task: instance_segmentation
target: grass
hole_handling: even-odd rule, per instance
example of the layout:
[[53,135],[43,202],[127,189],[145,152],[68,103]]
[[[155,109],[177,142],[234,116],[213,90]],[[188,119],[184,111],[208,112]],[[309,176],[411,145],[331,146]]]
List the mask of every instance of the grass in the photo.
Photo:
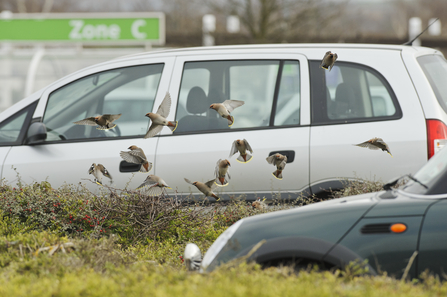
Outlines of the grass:
[[[401,281],[382,275],[376,277],[360,276],[355,268],[332,272],[319,272],[311,270],[297,274],[286,267],[261,270],[258,265],[243,263],[236,266],[227,265],[207,274],[189,273],[182,264],[183,249],[188,242],[197,243],[202,251],[206,251],[215,239],[229,226],[241,218],[291,206],[276,202],[276,207],[263,210],[254,209],[248,202],[235,201],[223,207],[216,204],[206,206],[207,212],[199,211],[204,205],[195,205],[186,207],[173,198],[166,197],[156,200],[129,192],[119,196],[113,189],[98,196],[81,187],[66,187],[54,190],[47,182],[15,189],[7,186],[0,187],[0,296],[136,296],[140,295],[163,296],[266,296],[278,295],[333,296],[426,296],[446,295],[447,285],[437,278],[426,274],[419,280]],[[348,185],[347,189],[334,195],[340,197],[359,192],[376,190],[381,183],[355,182]],[[314,199],[298,199],[296,205],[310,204]]]

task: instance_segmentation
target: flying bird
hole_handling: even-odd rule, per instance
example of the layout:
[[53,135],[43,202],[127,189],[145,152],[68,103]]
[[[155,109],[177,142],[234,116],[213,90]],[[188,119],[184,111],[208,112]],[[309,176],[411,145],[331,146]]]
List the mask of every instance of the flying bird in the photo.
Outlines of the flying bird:
[[130,151],[127,152],[123,151],[120,152],[120,156],[126,161],[130,163],[141,164],[140,170],[139,171],[143,173],[148,173],[152,168],[152,163],[148,161],[144,153],[143,149],[140,148],[134,145],[133,145],[129,147]]
[[205,183],[199,182],[197,181],[193,182],[186,178],[184,178],[186,182],[193,185],[206,196],[208,197],[212,197],[217,200],[221,199],[212,191],[216,188],[215,180],[216,182],[216,179],[213,179]]
[[387,144],[380,138],[378,138],[376,137],[362,143],[358,144],[353,144],[356,146],[368,148],[372,150],[377,150],[381,149],[382,151],[386,151],[389,155],[393,157],[391,153]]
[[281,180],[283,178],[282,173],[286,165],[287,161],[287,156],[281,155],[283,154],[276,153],[266,158],[267,162],[270,164],[272,164],[277,167],[277,170],[276,170],[272,173],[276,178]]
[[229,114],[236,108],[241,106],[245,103],[244,101],[236,100],[226,100],[222,103],[214,103],[210,105],[210,109],[213,109],[217,111],[220,116],[228,120],[228,124],[230,128],[234,123],[234,117]]
[[250,160],[254,157],[246,152],[249,151],[252,153],[254,152],[246,139],[241,140],[239,139],[233,142],[229,157],[233,156],[233,155],[238,152],[241,154],[237,157],[237,161],[241,162],[242,163],[246,163],[250,161]]
[[184,255],[184,259],[187,270],[190,271],[199,270],[202,261],[200,249],[195,244],[189,243],[188,243],[185,248]]
[[165,96],[156,113],[150,112],[145,115],[151,119],[152,123],[144,138],[149,138],[154,136],[162,130],[163,126],[167,126],[173,133],[177,127],[178,123],[177,121],[169,121],[165,119],[169,115],[171,104],[171,97],[168,91]]
[[95,165],[97,164],[93,163],[90,168],[88,172],[89,174],[93,174],[93,175],[95,178],[95,182],[100,185],[102,185],[102,177],[104,176],[108,177],[111,181],[109,182],[112,182],[112,177],[109,173],[107,169],[101,164]]
[[337,60],[338,56],[336,53],[331,53],[331,51],[327,51],[323,58],[323,59],[320,64],[320,68],[327,69],[331,70],[334,65],[335,61]]
[[[229,161],[226,158],[225,160],[219,159],[216,164],[215,173],[216,179],[217,179],[215,183],[219,186],[227,186],[228,184],[228,180],[229,179],[231,178],[228,171],[228,167],[231,166]],[[226,176],[228,177],[228,179],[227,180]]]
[[163,179],[157,176],[153,175],[149,175],[141,185],[137,187],[137,190],[144,189],[142,188],[146,189],[146,194],[149,196],[160,196],[163,192],[164,188],[171,189]]
[[265,210],[267,208],[267,204],[263,201],[265,201],[265,197],[261,202],[261,200],[259,197],[257,200],[252,203],[252,207],[257,209],[260,210]]
[[94,117],[89,117],[79,121],[74,122],[74,124],[81,125],[98,126],[97,129],[100,130],[108,130],[113,128],[117,125],[112,123],[121,117],[121,114],[117,114],[113,115],[109,114],[103,114],[105,115],[101,115]]

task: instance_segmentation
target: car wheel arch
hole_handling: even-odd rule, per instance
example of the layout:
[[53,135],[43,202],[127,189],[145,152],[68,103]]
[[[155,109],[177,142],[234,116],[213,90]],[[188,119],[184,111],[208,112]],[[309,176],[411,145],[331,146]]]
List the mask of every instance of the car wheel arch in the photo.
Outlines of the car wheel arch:
[[[328,267],[338,267],[342,268],[346,265],[353,261],[363,262],[364,259],[349,249],[341,245],[320,239],[305,237],[280,237],[267,240],[255,251],[252,254],[247,260],[261,264],[265,264],[275,262],[281,262],[281,260],[286,260],[301,259],[308,263],[322,264]],[[376,275],[376,271],[367,263],[365,264],[369,274]],[[253,247],[250,247],[239,254],[240,256],[247,255]]]

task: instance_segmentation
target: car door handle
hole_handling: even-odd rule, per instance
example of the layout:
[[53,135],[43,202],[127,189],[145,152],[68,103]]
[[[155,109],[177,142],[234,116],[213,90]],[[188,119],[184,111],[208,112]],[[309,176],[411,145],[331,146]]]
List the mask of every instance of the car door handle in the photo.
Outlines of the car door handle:
[[120,172],[137,172],[140,170],[141,166],[141,164],[136,164],[127,162],[123,160],[124,161],[121,161],[119,168]]
[[289,151],[278,151],[270,152],[269,155],[270,156],[277,153],[281,154],[287,157],[287,163],[292,163],[294,161],[295,155],[295,151],[291,150],[287,150]]

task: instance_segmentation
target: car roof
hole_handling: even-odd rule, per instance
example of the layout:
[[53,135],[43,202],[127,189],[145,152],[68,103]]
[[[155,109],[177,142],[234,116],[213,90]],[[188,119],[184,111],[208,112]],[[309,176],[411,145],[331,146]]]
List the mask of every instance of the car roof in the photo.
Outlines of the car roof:
[[430,52],[435,53],[440,51],[430,48],[417,46],[378,44],[368,44],[328,43],[301,43],[297,44],[262,44],[240,45],[208,46],[210,47],[195,47],[172,49],[139,53],[120,57],[114,60],[123,60],[136,57],[140,58],[144,57],[167,56],[177,55],[177,56],[215,52],[225,51],[230,52],[242,50],[261,50],[284,49],[290,49],[306,51],[306,50],[321,49],[327,50],[346,49],[373,50],[384,50],[417,52]]

